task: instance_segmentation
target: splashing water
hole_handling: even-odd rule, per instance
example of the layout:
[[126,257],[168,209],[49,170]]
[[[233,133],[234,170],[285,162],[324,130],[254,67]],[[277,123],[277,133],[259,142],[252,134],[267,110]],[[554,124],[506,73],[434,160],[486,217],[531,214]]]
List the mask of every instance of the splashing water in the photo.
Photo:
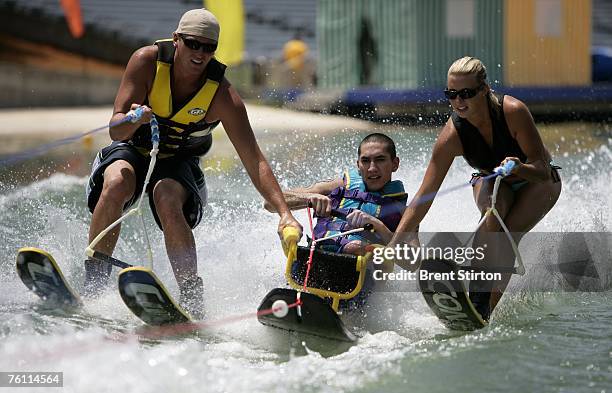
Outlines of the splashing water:
[[[183,337],[147,341],[136,334],[143,324],[125,308],[114,286],[96,301],[88,301],[81,311],[49,310],[19,282],[13,267],[17,248],[34,245],[52,253],[76,291],[82,290],[84,252],[90,216],[85,205],[83,177],[57,174],[24,186],[3,184],[0,196],[0,231],[3,241],[0,247],[0,371],[63,371],[65,392],[129,391],[294,392],[448,391],[450,386],[457,390],[534,391],[603,391],[612,385],[609,345],[612,336],[609,285],[604,292],[540,292],[516,291],[504,297],[489,328],[466,335],[446,331],[431,313],[414,286],[403,291],[374,293],[362,313],[346,315],[346,322],[362,336],[356,345],[340,347],[323,340],[302,341],[301,337],[260,325],[254,318]],[[211,165],[206,171],[210,199],[201,225],[195,231],[200,273],[204,279],[206,317],[212,320],[255,311],[261,299],[271,288],[284,286],[284,260],[276,232],[277,217],[262,210],[262,201],[239,165],[223,169]],[[610,232],[610,169],[612,141],[604,133],[588,132],[571,146],[551,130],[545,136],[558,165],[562,165],[563,191],[557,205],[533,230],[541,232]],[[290,133],[275,136],[274,143],[266,143],[266,154],[283,188],[310,185],[316,181],[333,178],[356,162],[356,146],[363,136],[347,130],[333,134]],[[413,196],[424,174],[436,132],[405,128],[389,133],[396,141],[401,164],[394,178],[403,180],[409,196]],[[470,231],[479,219],[469,187],[437,199],[420,227],[424,231]],[[115,256],[130,263],[145,264],[145,243],[136,218],[125,223]],[[178,292],[164,249],[163,237],[148,213],[146,220],[153,247],[156,272],[173,294]],[[471,170],[461,160],[455,160],[442,189],[469,181]],[[610,261],[598,267],[600,276],[610,278]],[[299,211],[297,217],[305,224],[307,216]]]

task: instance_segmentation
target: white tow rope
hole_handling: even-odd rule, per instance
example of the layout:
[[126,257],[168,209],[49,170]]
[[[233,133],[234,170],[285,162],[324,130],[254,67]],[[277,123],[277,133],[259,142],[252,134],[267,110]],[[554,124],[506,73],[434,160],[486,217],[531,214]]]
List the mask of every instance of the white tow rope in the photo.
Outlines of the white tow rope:
[[[145,193],[155,166],[159,149],[159,143],[160,139],[158,122],[153,114],[150,121],[152,148],[150,154],[151,158],[145,178],[143,188],[136,206],[130,210],[121,217],[99,233],[87,247],[85,251],[86,255],[90,257],[94,257],[94,247],[115,227],[132,215],[136,214],[140,215],[143,229],[147,245],[147,255],[151,270],[153,270],[153,256],[149,237],[147,232],[141,207],[143,199]],[[144,110],[141,106],[135,110],[128,113],[130,120],[133,123],[140,119]]]
[[489,215],[493,215],[496,217],[505,233],[510,243],[517,260],[518,264],[516,268],[516,273],[521,276],[525,274],[525,268],[518,246],[496,208],[496,201],[500,183],[502,179],[510,174],[515,165],[514,161],[509,161],[502,167],[496,167],[493,172],[499,174],[495,179],[493,192],[491,196],[491,207],[487,209],[481,218],[475,230],[468,240],[468,244],[473,239],[476,233],[484,223],[486,219]]

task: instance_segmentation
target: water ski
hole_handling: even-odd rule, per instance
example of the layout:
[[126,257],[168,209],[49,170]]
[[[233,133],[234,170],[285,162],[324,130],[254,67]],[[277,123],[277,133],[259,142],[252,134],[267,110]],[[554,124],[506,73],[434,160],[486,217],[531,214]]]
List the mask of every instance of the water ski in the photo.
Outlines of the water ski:
[[24,284],[32,291],[44,300],[60,305],[73,306],[80,306],[82,303],[80,298],[76,292],[72,289],[64,277],[58,265],[52,256],[43,250],[31,247],[18,249],[16,267],[17,273]]
[[147,324],[156,326],[191,322],[192,320],[188,313],[178,305],[164,286],[150,269],[143,267],[131,267],[122,270],[119,274],[118,281],[118,286],[121,297],[128,308],[137,316]]
[[[462,280],[457,279],[459,269],[457,265],[452,261],[441,259],[426,259],[421,262],[420,270],[428,272],[428,279],[423,280],[419,279],[419,287],[428,305],[444,325],[451,330],[470,331],[482,328],[486,326],[487,322],[483,320],[468,297],[468,292]],[[440,279],[436,279],[431,273],[441,273]],[[454,279],[450,278],[451,273]]]
[[[329,339],[348,342],[353,342],[357,339],[352,333],[347,330],[337,314],[323,298],[309,293],[301,293],[300,297],[302,303],[300,307],[294,307],[289,309],[286,316],[279,318],[272,314],[262,315],[258,316],[259,322],[265,325],[291,331],[313,335]],[[282,300],[289,304],[295,303],[297,296],[297,291],[292,289],[279,288],[275,288],[266,295],[257,311],[267,310],[271,309],[274,302],[278,300]]]

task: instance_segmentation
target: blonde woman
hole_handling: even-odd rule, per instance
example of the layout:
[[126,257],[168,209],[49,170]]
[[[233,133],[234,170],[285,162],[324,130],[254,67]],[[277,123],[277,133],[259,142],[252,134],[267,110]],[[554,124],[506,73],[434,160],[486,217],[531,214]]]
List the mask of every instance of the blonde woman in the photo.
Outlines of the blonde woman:
[[[438,137],[422,183],[411,204],[407,208],[389,246],[398,242],[402,233],[413,231],[426,215],[433,201],[417,203],[423,196],[438,191],[455,157],[461,156],[477,171],[472,178],[492,173],[493,169],[510,161],[514,161],[516,165],[511,175],[505,178],[500,185],[496,206],[506,225],[517,241],[540,221],[556,203],[561,191],[561,182],[556,167],[551,165],[551,155],[543,144],[530,112],[524,103],[513,97],[494,93],[488,83],[484,64],[474,57],[464,57],[457,60],[450,66],[447,76],[447,87],[444,92],[452,107],[453,112]],[[477,267],[513,266],[514,255],[508,241],[492,234],[501,230],[498,220],[491,214],[477,233],[474,246],[497,240],[498,246],[488,248],[485,259]],[[488,319],[512,276],[504,273],[502,281],[489,282],[471,281],[470,286],[470,298],[484,319]],[[473,187],[473,194],[476,205],[482,214],[490,207],[494,181],[478,181]]]

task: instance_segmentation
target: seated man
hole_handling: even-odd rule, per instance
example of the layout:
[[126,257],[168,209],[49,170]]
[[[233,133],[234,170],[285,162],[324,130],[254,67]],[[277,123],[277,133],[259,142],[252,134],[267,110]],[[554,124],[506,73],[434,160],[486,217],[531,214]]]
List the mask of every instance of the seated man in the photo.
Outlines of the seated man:
[[[407,196],[401,181],[392,179],[392,174],[399,168],[399,160],[393,140],[384,134],[374,133],[363,138],[358,148],[357,169],[351,169],[345,172],[342,178],[317,183],[309,187],[290,190],[283,193],[290,209],[300,209],[312,204],[315,214],[319,217],[314,229],[314,237],[318,239],[372,224],[373,232],[365,231],[338,237],[318,243],[320,249],[337,253],[360,255],[365,255],[367,246],[373,244],[386,245],[390,240],[400,221],[406,206]],[[362,291],[347,303],[341,302],[341,308],[350,308],[362,306],[374,284],[371,265],[367,271]],[[410,244],[418,243],[418,237],[410,233]],[[393,271],[393,265],[380,266],[383,271]],[[275,212],[268,202],[264,206],[268,211]],[[332,210],[339,214],[331,216]]]
[[[374,232],[365,231],[324,241],[318,245],[322,250],[353,255],[365,255],[367,246],[371,244],[387,245],[400,221],[406,205],[407,197],[402,182],[398,180],[392,181],[392,173],[399,168],[399,160],[393,140],[384,134],[374,133],[365,137],[359,145],[358,152],[357,168],[346,171],[342,178],[320,182],[306,188],[299,188],[283,192],[290,209],[299,209],[307,207],[310,202],[318,218],[314,231],[315,238],[321,238],[371,224]],[[343,217],[331,217],[332,210],[347,214]],[[267,210],[274,212],[273,208],[268,202],[264,206]],[[384,271],[392,270],[393,266],[383,266]],[[418,238],[412,234],[411,238],[418,242]],[[367,282],[372,279],[369,273]]]
[[[314,229],[316,238],[321,238],[369,224],[373,226],[374,232],[363,232],[340,237],[323,242],[320,247],[327,251],[359,255],[364,255],[366,245],[376,243],[385,245],[391,239],[406,206],[407,195],[400,180],[391,181],[392,175],[399,167],[399,160],[393,140],[384,134],[374,133],[365,137],[359,145],[358,154],[357,169],[351,169],[345,172],[342,178],[320,182],[306,188],[299,188],[283,192],[291,210],[306,208],[310,202],[316,214],[319,218]],[[346,214],[346,217],[331,217],[332,208]],[[266,202],[264,206],[267,210],[274,212],[273,206]]]

